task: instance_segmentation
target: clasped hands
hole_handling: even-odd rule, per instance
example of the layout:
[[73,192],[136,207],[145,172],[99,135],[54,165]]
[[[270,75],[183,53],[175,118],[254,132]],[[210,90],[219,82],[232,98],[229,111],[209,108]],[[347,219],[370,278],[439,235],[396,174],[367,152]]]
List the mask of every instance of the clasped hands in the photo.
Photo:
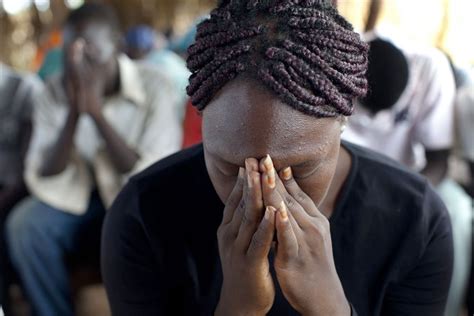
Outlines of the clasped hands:
[[[240,168],[238,179],[226,203],[222,222],[218,230],[218,240],[223,276],[223,283],[216,315],[266,315],[274,303],[275,293],[274,282],[278,282],[286,299],[294,309],[303,315],[350,316],[350,308],[346,298],[334,264],[329,223],[328,219],[322,214],[309,196],[301,190],[294,178],[290,166],[277,172],[269,155],[259,161],[253,158],[246,159],[245,168]],[[276,281],[271,277],[268,257],[275,234],[276,240],[274,267],[276,274]]]
[[96,61],[97,52],[82,39],[77,39],[70,45],[66,51],[65,84],[70,106],[70,110],[77,114],[86,113],[94,117],[102,114],[101,109],[105,93],[106,79],[106,69]]

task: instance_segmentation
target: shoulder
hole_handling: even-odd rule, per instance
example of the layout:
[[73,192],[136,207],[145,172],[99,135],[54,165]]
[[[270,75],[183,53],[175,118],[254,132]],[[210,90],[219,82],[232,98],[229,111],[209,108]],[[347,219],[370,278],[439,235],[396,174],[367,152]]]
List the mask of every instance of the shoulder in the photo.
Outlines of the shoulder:
[[356,159],[357,169],[353,182],[353,189],[356,195],[353,199],[360,207],[359,214],[363,219],[371,218],[373,229],[391,230],[395,239],[399,238],[404,239],[409,236],[415,245],[418,241],[420,246],[427,242],[427,236],[438,230],[450,230],[450,224],[449,215],[443,202],[430,184],[426,178],[410,170],[389,158],[365,148],[346,143],[347,147]]
[[[139,210],[142,216],[147,212],[157,209],[159,203],[161,208],[165,208],[174,203],[174,208],[179,209],[181,203],[184,203],[183,197],[190,197],[196,190],[196,183],[203,182],[202,176],[206,174],[205,168],[202,145],[198,145],[188,149],[178,152],[155,163],[140,173],[131,178],[117,198],[118,203],[114,203],[119,211],[130,211],[134,212]],[[133,207],[128,210],[122,210],[120,199],[133,202]]]
[[[156,91],[158,90],[163,91],[163,85],[165,90],[168,88],[172,88],[172,77],[162,68],[145,61],[131,61],[134,63],[143,85],[147,91]],[[156,88],[160,87],[160,89]]]
[[[158,183],[171,176],[179,178],[175,179],[180,181],[179,177],[185,177],[192,176],[192,174],[197,171],[195,168],[203,167],[203,149],[202,144],[200,144],[190,148],[180,151],[161,160],[155,163],[140,173],[131,178],[130,182],[140,187],[145,187],[151,183]],[[190,170],[191,174],[188,174]]]
[[[451,238],[451,223],[446,207],[434,189],[425,178],[415,173],[386,157],[364,148],[350,144],[346,144],[358,166],[351,187],[350,200],[344,204],[349,211],[345,213],[351,220],[354,229],[360,232],[358,237],[380,250],[380,256],[388,258],[398,251],[400,258],[395,259],[403,269],[411,269],[427,251],[436,240],[447,240]],[[446,253],[449,254],[448,243],[443,243]]]
[[354,182],[355,189],[364,200],[364,205],[369,206],[367,212],[378,212],[377,216],[383,221],[392,220],[396,222],[416,225],[420,225],[428,219],[447,215],[445,207],[433,188],[429,183],[426,178],[414,172],[395,161],[383,155],[362,147],[353,144],[345,143],[346,146],[355,158],[357,166],[357,171]]

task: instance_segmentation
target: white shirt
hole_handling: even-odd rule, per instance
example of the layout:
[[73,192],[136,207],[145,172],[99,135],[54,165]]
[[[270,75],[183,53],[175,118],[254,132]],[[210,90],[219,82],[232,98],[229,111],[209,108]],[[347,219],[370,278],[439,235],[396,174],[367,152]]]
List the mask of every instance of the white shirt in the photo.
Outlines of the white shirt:
[[139,154],[140,158],[133,169],[129,174],[121,174],[115,169],[108,156],[104,141],[91,118],[85,114],[80,117],[77,125],[71,158],[66,168],[60,174],[48,177],[41,177],[39,173],[46,151],[55,144],[64,125],[68,111],[68,103],[60,76],[54,77],[48,85],[45,93],[38,99],[34,109],[34,131],[26,161],[25,179],[31,192],[44,202],[56,208],[75,214],[83,214],[87,208],[91,192],[97,188],[106,206],[110,205],[128,178],[158,160],[179,150],[182,142],[182,123],[174,110],[180,99],[180,94],[173,86],[169,77],[158,69],[134,62],[124,56],[119,56],[119,63],[121,90],[118,94],[105,100],[103,113],[108,122],[125,142]]
[[454,144],[454,109],[455,87],[454,77],[447,58],[439,51],[435,49],[429,49],[421,50],[394,44],[405,54],[408,63],[409,75],[407,86],[396,103],[389,109],[379,111],[374,115],[357,102],[354,113],[350,119],[347,128],[342,136],[346,140],[367,147],[384,154],[418,171],[426,165],[425,151],[448,149]]
[[457,132],[459,143],[458,145],[460,153],[464,159],[474,162],[474,83],[469,83],[469,84],[461,88],[458,93],[456,99],[456,110]]

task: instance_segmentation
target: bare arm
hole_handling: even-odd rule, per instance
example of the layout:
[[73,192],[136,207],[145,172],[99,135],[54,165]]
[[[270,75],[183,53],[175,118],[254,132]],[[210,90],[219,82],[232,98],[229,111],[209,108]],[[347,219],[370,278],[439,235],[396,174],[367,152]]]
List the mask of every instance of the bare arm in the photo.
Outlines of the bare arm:
[[69,161],[72,148],[73,148],[75,131],[79,117],[79,113],[72,109],[68,113],[66,121],[56,141],[47,153],[40,170],[40,175],[44,177],[53,176],[63,172]]
[[121,173],[127,173],[132,170],[136,163],[140,157],[133,149],[129,147],[126,143],[117,133],[107,121],[103,115],[101,111],[98,111],[91,115],[106,144],[107,151],[112,162],[116,169]]

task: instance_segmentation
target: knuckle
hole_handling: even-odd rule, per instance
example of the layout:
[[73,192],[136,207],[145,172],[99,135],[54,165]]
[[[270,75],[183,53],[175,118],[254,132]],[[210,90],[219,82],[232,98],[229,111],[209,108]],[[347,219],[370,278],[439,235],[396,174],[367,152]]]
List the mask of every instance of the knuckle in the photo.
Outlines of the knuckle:
[[305,202],[307,200],[307,196],[304,192],[300,191],[298,191],[297,193],[296,191],[295,197],[298,201],[303,202]]
[[317,237],[318,240],[323,237],[324,233],[322,230],[322,226],[316,222],[313,221],[311,225],[308,228],[310,234],[316,237]]
[[287,195],[285,197],[285,201],[289,209],[290,208],[294,208],[296,206],[296,202],[291,196]]
[[320,226],[324,233],[329,233],[330,231],[330,224],[329,220],[325,217],[324,216],[318,220]]
[[242,224],[247,225],[253,226],[255,223],[256,222],[254,218],[249,214],[250,213],[246,211],[243,213],[242,220]]

